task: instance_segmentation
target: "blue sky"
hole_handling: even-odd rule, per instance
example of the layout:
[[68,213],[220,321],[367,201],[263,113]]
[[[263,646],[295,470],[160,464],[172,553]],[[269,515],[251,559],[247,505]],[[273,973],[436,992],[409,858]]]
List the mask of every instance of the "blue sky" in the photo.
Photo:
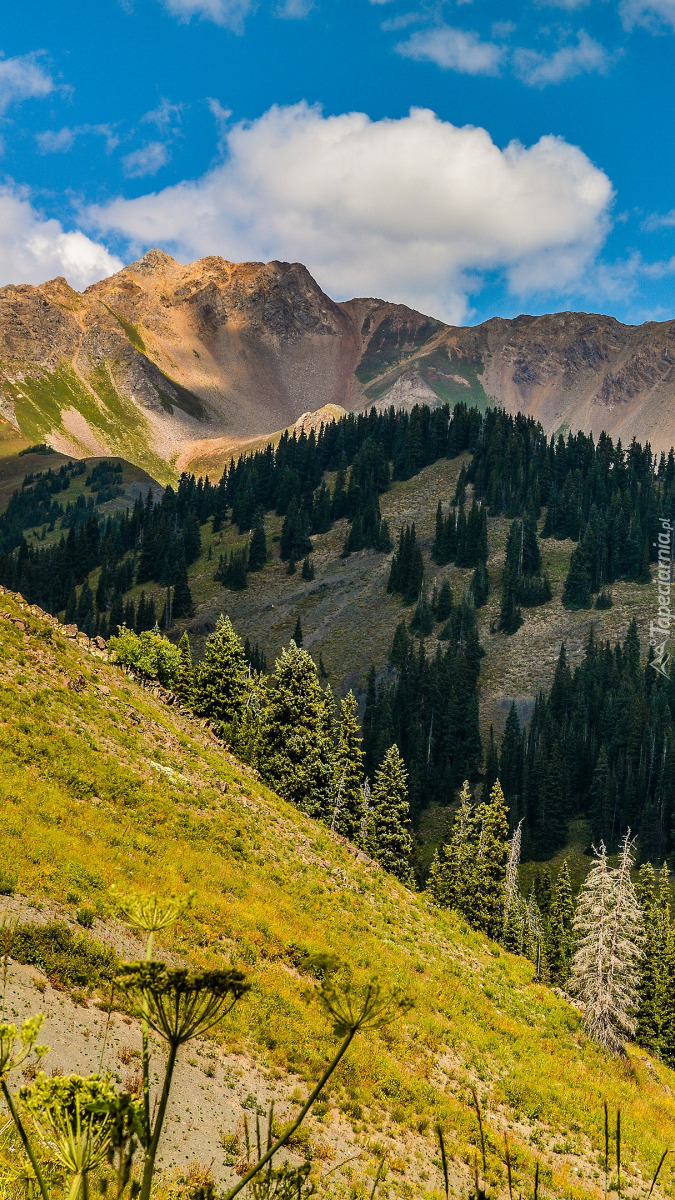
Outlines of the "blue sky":
[[232,259],[300,259],[334,298],[372,294],[411,304],[457,323],[567,308],[609,312],[630,323],[675,316],[675,165],[673,161],[675,0],[529,0],[507,5],[483,0],[342,0],[101,0],[86,6],[79,0],[31,0],[5,9],[0,46],[0,283],[37,282],[61,273],[82,288],[157,244],[183,261],[213,253]]

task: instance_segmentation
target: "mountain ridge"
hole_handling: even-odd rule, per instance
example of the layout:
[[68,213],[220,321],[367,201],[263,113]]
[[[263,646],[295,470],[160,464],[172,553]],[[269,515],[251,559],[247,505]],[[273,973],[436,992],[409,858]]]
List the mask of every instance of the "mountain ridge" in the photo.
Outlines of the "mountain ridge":
[[369,297],[333,302],[301,263],[234,263],[213,255],[183,266],[161,250],[150,250],[138,261],[78,293],[61,276],[40,285],[9,285],[0,289],[0,415],[30,441],[46,441],[56,449],[74,455],[121,454],[166,483],[199,456],[222,466],[237,445],[293,425],[303,414],[331,406],[356,411],[372,405],[405,407],[462,400],[482,408],[495,403],[537,418],[550,435],[574,428],[597,434],[604,430],[626,442],[637,436],[661,451],[675,442],[675,320],[628,326],[607,315],[567,312],[491,319],[476,326],[454,327],[400,304]]

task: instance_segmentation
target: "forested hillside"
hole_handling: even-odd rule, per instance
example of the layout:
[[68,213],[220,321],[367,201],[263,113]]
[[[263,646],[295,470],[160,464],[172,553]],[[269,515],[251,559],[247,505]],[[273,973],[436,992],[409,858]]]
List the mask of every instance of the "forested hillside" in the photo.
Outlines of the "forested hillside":
[[[499,772],[514,824],[523,819],[523,856],[546,859],[566,846],[570,835],[603,840],[613,850],[629,826],[639,837],[640,855],[658,861],[673,848],[673,690],[668,679],[643,666],[655,591],[650,585],[662,522],[672,521],[675,504],[675,460],[633,443],[626,451],[603,434],[596,442],[582,433],[549,440],[532,419],[457,407],[347,416],[308,434],[284,434],[279,443],[235,460],[217,483],[183,475],[177,489],[143,491],[131,507],[111,509],[121,476],[115,460],[98,462],[85,472],[77,462],[26,479],[0,519],[0,580],[90,634],[106,637],[123,625],[140,632],[160,622],[176,641],[187,630],[196,661],[220,611],[230,612],[254,669],[268,669],[292,636],[312,652],[322,677],[339,697],[352,688],[359,697],[367,776],[372,780],[390,745],[397,743],[408,771],[411,812],[421,845],[440,845],[448,829],[443,815],[465,777],[488,790]],[[418,867],[423,879],[432,853],[421,848]]]
[[[312,995],[314,963],[330,958],[357,983],[375,973],[383,984],[401,984],[416,1006],[399,1022],[358,1038],[294,1152],[307,1161],[323,1195],[352,1196],[355,1185],[371,1188],[382,1156],[387,1167],[380,1186],[392,1196],[442,1192],[443,1178],[433,1123],[443,1128],[453,1194],[467,1194],[476,1164],[489,1195],[507,1190],[508,1169],[519,1192],[531,1191],[536,1173],[541,1194],[587,1197],[603,1193],[604,1099],[612,1116],[621,1107],[623,1187],[642,1195],[675,1128],[671,1075],[663,1065],[630,1047],[623,1061],[597,1046],[582,1033],[580,1013],[535,978],[535,966],[471,931],[465,919],[412,892],[322,824],[281,800],[226,752],[203,726],[101,658],[98,647],[5,593],[0,598],[0,725],[5,862],[2,888],[67,915],[89,912],[92,938],[104,936],[114,909],[107,887],[165,894],[197,888],[196,908],[160,939],[161,948],[203,970],[232,961],[253,985],[218,1035],[227,1057],[211,1059],[226,1092],[236,1071],[255,1063],[266,1086],[297,1088],[296,1107],[335,1047]],[[49,967],[66,1005],[77,960],[62,956]],[[673,1177],[666,1162],[656,1191],[670,1195]],[[475,1088],[485,1140],[485,1165],[481,1160],[481,1136],[471,1087]],[[227,1144],[236,1149],[242,1137],[241,1115]],[[96,984],[89,996],[76,989],[79,1005],[92,1005]],[[189,1110],[198,1102],[198,1092],[184,1095]],[[104,994],[107,956],[99,959]],[[358,1168],[341,1160],[359,1152]],[[77,1059],[59,1065],[77,1070]],[[232,1165],[223,1178],[237,1179]],[[242,1096],[240,1114],[251,1102]]]

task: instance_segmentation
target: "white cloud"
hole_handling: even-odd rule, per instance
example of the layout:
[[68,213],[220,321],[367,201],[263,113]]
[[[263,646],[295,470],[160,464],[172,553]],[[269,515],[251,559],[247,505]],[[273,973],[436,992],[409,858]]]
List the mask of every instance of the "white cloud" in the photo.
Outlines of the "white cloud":
[[550,83],[560,83],[583,73],[606,73],[611,63],[611,57],[603,46],[587,34],[583,29],[577,33],[577,42],[565,45],[549,55],[530,49],[519,48],[514,53],[514,67],[519,77],[528,85],[540,87]]
[[158,141],[152,141],[123,157],[122,162],[125,173],[130,177],[141,177],[155,174],[168,162],[170,157],[169,152],[165,144]]
[[303,19],[307,17],[314,7],[314,0],[281,0],[276,9],[276,15],[284,19]]
[[668,213],[662,214],[651,214],[642,222],[642,229],[648,232],[652,232],[661,229],[675,227],[675,209],[671,209]]
[[43,218],[33,207],[26,191],[8,186],[0,187],[0,284],[38,283],[63,274],[74,288],[80,289],[120,269],[122,262],[99,243],[92,240],[79,230],[65,232],[59,220]]
[[443,25],[414,32],[410,38],[396,47],[399,54],[420,61],[430,61],[442,68],[473,75],[497,75],[506,50],[494,43],[482,41],[477,33]]
[[44,154],[68,152],[73,146],[77,137],[87,134],[92,134],[103,137],[106,141],[105,152],[110,153],[119,145],[119,139],[112,126],[106,124],[98,125],[84,125],[73,127],[64,127],[58,130],[48,130],[37,133],[35,137],[40,152]]
[[619,7],[621,18],[625,28],[630,29],[637,25],[641,25],[653,28],[663,24],[675,29],[675,0],[622,0]]
[[69,127],[64,127],[59,130],[48,130],[40,132],[35,135],[39,150],[44,154],[53,153],[64,153],[70,150],[75,142],[77,134],[77,130]]
[[466,317],[469,292],[478,288],[480,271],[503,271],[516,291],[561,290],[577,282],[592,261],[607,232],[612,189],[609,179],[578,148],[550,135],[527,148],[515,142],[500,150],[483,128],[453,126],[426,110],[414,110],[404,119],[373,121],[361,113],[324,117],[319,109],[302,104],[286,108],[275,107],[254,122],[235,125],[226,133],[227,160],[203,176],[133,200],[120,198],[87,211],[87,226],[124,235],[134,255],[157,244],[185,260],[218,253],[230,259],[278,259],[304,262],[331,296],[374,295],[405,302],[455,322]]
[[0,114],[5,113],[12,104],[31,98],[41,98],[50,94],[55,86],[51,77],[40,64],[36,53],[10,58],[0,57]]
[[188,22],[193,17],[207,19],[236,32],[241,32],[245,18],[254,7],[254,0],[164,0],[166,8],[173,14]]
[[174,104],[169,102],[166,98],[162,98],[158,106],[145,114],[141,119],[143,122],[153,124],[165,134],[174,133],[180,128],[181,120],[184,107],[182,103]]

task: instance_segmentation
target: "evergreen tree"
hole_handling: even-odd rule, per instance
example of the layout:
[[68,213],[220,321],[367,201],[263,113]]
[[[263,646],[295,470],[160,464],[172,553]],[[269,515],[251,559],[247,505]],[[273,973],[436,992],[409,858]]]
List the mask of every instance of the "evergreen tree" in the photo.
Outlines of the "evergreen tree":
[[574,920],[574,932],[577,946],[572,963],[571,988],[581,1002],[586,1030],[590,1037],[609,1049],[621,1051],[625,1037],[635,1034],[638,1003],[638,968],[642,930],[641,910],[631,881],[633,862],[633,844],[628,833],[622,843],[618,868],[609,868],[605,847],[602,843],[580,893]]
[[272,673],[264,680],[264,705],[261,718],[259,770],[263,780],[281,796],[312,817],[328,817],[333,752],[327,703],[318,678],[317,669],[309,654],[292,643],[289,648],[283,650]]
[[472,909],[476,864],[476,823],[469,783],[465,781],[460,792],[459,805],[453,824],[450,839],[435,856],[429,877],[428,886],[434,900],[439,906],[450,907],[467,917]]
[[425,591],[423,590],[416,605],[410,625],[410,629],[422,638],[426,638],[432,633],[434,621],[433,610]]
[[474,604],[476,608],[483,607],[487,601],[489,594],[489,580],[487,568],[485,563],[482,559],[477,565],[474,571],[471,584],[471,588]]
[[496,780],[488,803],[480,804],[475,815],[476,826],[479,832],[473,900],[473,925],[494,939],[499,937],[502,930],[506,896],[506,869],[509,853],[507,811],[500,783]]
[[368,849],[372,856],[388,871],[410,887],[414,886],[411,864],[412,840],[409,825],[409,805],[407,795],[407,773],[398,749],[394,743],[387,752],[381,766],[375,775],[371,800],[371,811],[368,834]]
[[174,620],[194,614],[194,604],[188,578],[187,568],[185,558],[181,557],[175,569],[172,607],[172,614]]
[[184,631],[178,644],[178,648],[180,656],[180,664],[175,689],[178,696],[186,703],[192,705],[193,669],[190,643],[188,633]]
[[312,581],[315,577],[315,572],[312,560],[307,556],[303,561],[302,573],[301,574],[304,581]]
[[447,620],[451,615],[453,604],[453,597],[450,582],[446,579],[442,584],[437,599],[435,613],[437,621],[442,622]]
[[354,842],[360,839],[363,817],[363,765],[364,753],[361,747],[362,740],[357,715],[357,703],[351,690],[341,702],[338,736],[334,754],[331,796],[331,828]]
[[503,573],[502,584],[502,597],[498,625],[500,630],[509,635],[515,633],[520,627],[522,623],[522,614],[517,603],[518,587],[517,580],[514,572],[510,567],[506,566]]
[[565,580],[563,595],[563,603],[567,608],[580,609],[590,607],[592,599],[592,577],[586,548],[579,544],[573,551],[567,576]]
[[194,671],[193,704],[195,713],[218,723],[227,737],[231,737],[238,721],[242,717],[249,693],[248,666],[241,641],[234,629],[229,618],[220,614],[215,631],[206,640],[203,656]]
[[253,528],[248,551],[248,571],[254,571],[261,570],[267,561],[268,554],[263,511],[258,509],[255,515]]
[[551,899],[546,941],[546,954],[551,983],[564,988],[569,976],[573,933],[574,907],[568,863],[564,860],[557,876]]
[[661,871],[658,884],[652,865],[648,863],[641,867],[638,880],[637,893],[642,911],[643,923],[643,936],[639,978],[639,1004],[638,1008],[636,1038],[639,1043],[656,1053],[664,1054],[669,1034],[667,1027],[671,1008],[670,995],[672,984],[669,968],[669,945],[671,938],[670,899],[670,886],[667,864]]
[[303,635],[299,612],[297,615],[293,636],[293,640],[298,648],[302,648],[303,644]]

